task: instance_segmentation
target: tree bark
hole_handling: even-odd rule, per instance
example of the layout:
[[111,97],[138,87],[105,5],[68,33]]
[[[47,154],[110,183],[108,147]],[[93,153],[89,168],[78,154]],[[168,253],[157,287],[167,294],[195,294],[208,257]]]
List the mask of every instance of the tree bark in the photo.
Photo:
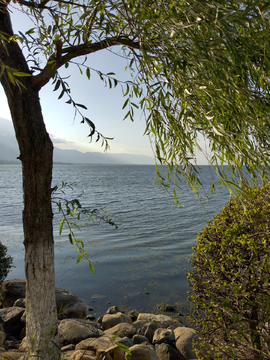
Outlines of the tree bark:
[[[22,163],[23,185],[23,199],[24,203],[23,218],[25,257],[26,297],[26,333],[28,349],[27,356],[32,359],[55,359],[58,351],[53,342],[57,342],[57,314],[55,296],[54,247],[52,221],[53,216],[51,205],[51,189],[53,145],[46,130],[42,115],[38,92],[32,85],[32,76],[18,78],[26,88],[11,84],[6,71],[2,75],[1,82],[8,100],[10,110],[20,151],[20,159]],[[29,69],[22,52],[17,43],[13,41],[9,42],[0,43],[0,59],[2,63],[12,68],[23,72],[30,73]],[[0,0],[0,31],[12,36],[12,28],[8,12],[4,3]]]

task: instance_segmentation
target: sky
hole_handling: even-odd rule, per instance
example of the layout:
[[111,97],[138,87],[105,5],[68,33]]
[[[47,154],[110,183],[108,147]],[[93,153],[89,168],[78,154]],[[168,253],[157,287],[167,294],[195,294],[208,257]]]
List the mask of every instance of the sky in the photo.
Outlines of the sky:
[[[82,110],[84,116],[88,117],[96,125],[96,129],[105,136],[114,138],[109,144],[111,153],[124,153],[144,155],[154,157],[153,152],[148,136],[144,135],[145,125],[145,121],[144,117],[139,110],[135,114],[135,121],[131,122],[128,118],[123,121],[128,108],[122,109],[125,99],[120,86],[110,89],[104,86],[104,84],[93,70],[89,81],[84,73],[82,76],[75,64],[67,69],[61,69],[61,75],[66,77],[66,81],[69,83],[73,100],[78,103],[84,104],[89,110]],[[65,103],[68,99],[65,96],[58,101],[58,97],[61,91],[53,91],[54,86],[51,82],[41,89],[40,93],[40,97],[43,115],[47,130],[51,137],[55,146],[64,149],[74,149],[82,152],[105,151],[101,146],[101,142],[95,143],[95,141],[89,142],[89,127],[85,124],[81,124],[81,118],[79,114],[74,120],[74,107]],[[124,70],[126,64],[126,60],[113,54],[110,50],[103,50],[98,52],[91,54],[87,63],[92,68],[97,69],[105,73],[112,72],[116,73],[116,78],[120,80],[130,80],[129,72]],[[29,22],[25,21],[25,16],[14,10],[12,16],[13,29],[15,33],[18,29],[23,32],[34,26]],[[2,87],[0,87],[0,116],[7,119],[11,119],[5,95]],[[198,163],[203,162],[198,156]]]

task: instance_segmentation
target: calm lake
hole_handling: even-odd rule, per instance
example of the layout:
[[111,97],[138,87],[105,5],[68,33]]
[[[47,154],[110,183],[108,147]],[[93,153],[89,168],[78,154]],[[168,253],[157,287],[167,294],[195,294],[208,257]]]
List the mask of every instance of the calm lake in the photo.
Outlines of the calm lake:
[[[228,191],[218,186],[216,195],[210,195],[209,201],[201,201],[183,183],[177,191],[180,202],[184,207],[173,205],[173,200],[166,191],[152,181],[155,177],[155,167],[151,165],[106,165],[55,165],[53,175],[53,185],[61,185],[62,181],[77,184],[73,191],[68,191],[66,195],[73,199],[81,194],[80,200],[83,205],[92,209],[104,207],[118,227],[117,229],[105,223],[94,222],[87,218],[82,220],[85,226],[75,235],[84,242],[85,248],[93,262],[96,272],[93,276],[85,260],[76,265],[77,254],[76,247],[70,244],[67,236],[68,230],[64,228],[61,237],[59,233],[61,215],[54,206],[54,214],[56,286],[67,289],[77,294],[87,304],[94,308],[94,313],[98,316],[104,313],[109,306],[116,305],[120,308],[131,308],[146,312],[155,310],[155,305],[161,302],[180,305],[181,311],[188,312],[187,292],[188,288],[185,272],[198,233],[208,220],[221,210],[229,198]],[[9,254],[14,257],[14,267],[7,278],[24,278],[22,214],[22,186],[20,165],[0,165],[0,188],[1,206],[0,241],[8,246]],[[213,173],[205,166],[203,181],[205,192],[209,192],[207,188],[213,177]]]

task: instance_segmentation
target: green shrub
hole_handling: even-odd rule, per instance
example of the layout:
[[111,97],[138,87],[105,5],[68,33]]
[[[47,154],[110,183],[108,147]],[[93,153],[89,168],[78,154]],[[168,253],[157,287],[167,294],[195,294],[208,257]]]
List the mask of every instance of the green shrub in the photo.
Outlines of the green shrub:
[[188,276],[189,282],[192,289],[190,298],[195,310],[192,318],[198,329],[199,339],[196,343],[198,359],[270,359],[270,204],[270,184],[262,188],[257,188],[242,196],[229,201],[222,211],[213,218],[197,237],[197,241],[191,261],[192,266]]
[[9,256],[7,256],[7,247],[1,243],[0,244],[0,284],[1,284],[8,274],[11,268],[12,262],[12,258]]

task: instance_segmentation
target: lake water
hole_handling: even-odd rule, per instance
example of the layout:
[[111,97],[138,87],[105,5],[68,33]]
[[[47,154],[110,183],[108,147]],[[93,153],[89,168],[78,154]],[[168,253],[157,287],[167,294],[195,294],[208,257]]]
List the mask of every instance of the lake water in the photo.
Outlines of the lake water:
[[[68,242],[66,229],[59,237],[60,214],[54,206],[54,214],[56,286],[67,289],[77,294],[87,304],[94,308],[94,313],[99,317],[110,305],[116,305],[120,308],[130,308],[142,311],[155,311],[155,305],[162,302],[178,305],[181,311],[188,312],[187,292],[188,288],[185,272],[198,233],[208,220],[221,210],[229,198],[228,192],[219,186],[217,193],[202,203],[184,184],[177,191],[179,199],[184,208],[172,204],[173,200],[157,183],[152,183],[155,176],[155,167],[150,165],[139,166],[129,165],[55,165],[53,175],[53,185],[61,185],[62,181],[70,183],[77,182],[73,195],[70,191],[67,195],[73,198],[84,192],[80,199],[83,205],[92,209],[105,207],[118,227],[117,229],[105,223],[94,223],[89,219],[85,218],[83,230],[76,233],[78,238],[85,242],[85,250],[89,253],[96,271],[95,275],[92,274],[85,260],[76,265],[77,249]],[[14,257],[14,267],[7,278],[24,278],[23,249],[23,235],[21,215],[23,206],[22,201],[21,165],[0,165],[0,195],[1,199],[0,218],[0,241],[8,246],[9,254]],[[210,184],[213,174],[207,168],[203,178],[204,185]]]

